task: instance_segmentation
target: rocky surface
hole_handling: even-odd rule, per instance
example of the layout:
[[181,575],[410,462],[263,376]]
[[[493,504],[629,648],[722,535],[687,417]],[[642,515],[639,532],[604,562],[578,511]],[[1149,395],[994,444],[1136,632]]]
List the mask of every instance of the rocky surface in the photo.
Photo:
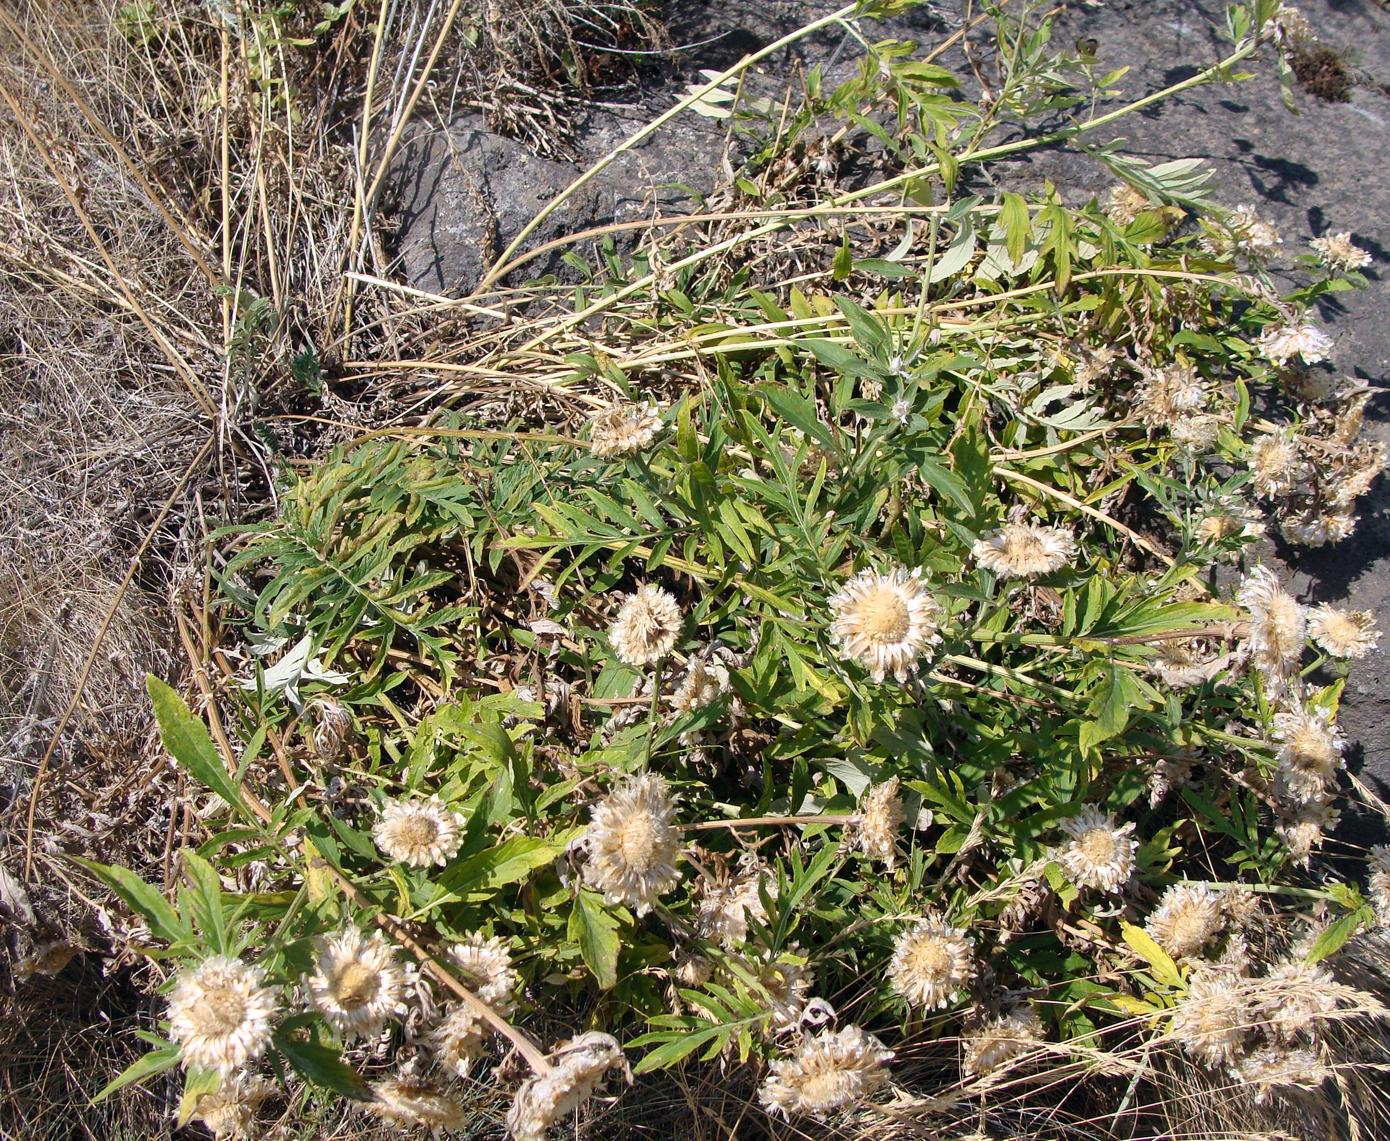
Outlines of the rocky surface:
[[[1371,434],[1390,440],[1385,378],[1390,374],[1390,297],[1381,280],[1390,270],[1390,102],[1381,85],[1390,79],[1390,14],[1371,0],[1306,0],[1302,8],[1322,42],[1349,60],[1357,80],[1346,102],[1331,102],[1299,91],[1297,116],[1284,108],[1268,59],[1255,80],[1226,87],[1201,87],[1118,123],[1091,141],[1125,140],[1125,150],[1153,162],[1202,156],[1212,167],[1218,198],[1229,205],[1252,203],[1281,229],[1288,256],[1304,251],[1309,237],[1345,229],[1376,256],[1370,289],[1329,300],[1318,314],[1335,340],[1335,366],[1373,386]],[[401,252],[410,281],[422,288],[454,295],[467,292],[485,266],[542,204],[568,184],[583,166],[541,158],[483,129],[478,119],[460,119],[446,131],[424,131],[408,147],[398,173],[403,187]],[[594,107],[579,136],[580,161],[592,161],[673,101],[702,68],[722,68],[836,6],[828,0],[711,0],[672,5],[670,24],[676,51],[625,108]],[[1096,40],[1099,72],[1128,65],[1120,85],[1130,98],[1178,81],[1220,56],[1223,5],[1212,0],[1110,0],[1103,4],[1074,4],[1058,23],[1056,41],[1068,45],[1081,36]],[[676,210],[714,183],[725,145],[718,124],[685,114],[665,131],[615,164],[563,210],[537,237],[538,242],[576,229]],[[1275,545],[1271,552],[1302,599],[1373,609],[1390,629],[1390,482],[1383,477],[1363,503],[1358,534],[1338,546],[1315,551]],[[1348,757],[1374,790],[1390,800],[1390,636],[1389,632],[1379,650],[1357,667],[1344,699],[1343,726],[1353,744]],[[1076,153],[1050,152],[1010,165],[1003,177],[1030,186],[1048,177],[1073,203],[1104,192],[1114,180],[1097,162]],[[829,31],[764,65],[770,75],[814,61],[841,69],[844,34]],[[908,15],[890,30],[929,44],[956,20],[960,3],[938,4],[944,23],[924,9]],[[526,277],[561,268],[553,258],[529,265]]]

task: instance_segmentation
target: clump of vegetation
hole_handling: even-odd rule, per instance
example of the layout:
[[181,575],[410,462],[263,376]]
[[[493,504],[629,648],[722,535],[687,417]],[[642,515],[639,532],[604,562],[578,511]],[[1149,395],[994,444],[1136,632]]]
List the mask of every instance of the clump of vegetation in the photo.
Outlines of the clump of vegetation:
[[[1280,296],[1266,271],[1282,243],[1254,211],[1217,207],[1195,160],[1154,166],[1096,147],[1118,182],[1106,204],[988,189],[988,163],[1046,143],[1087,146],[1097,130],[1175,91],[1236,79],[1259,51],[1283,52],[1288,14],[1265,0],[1229,11],[1227,56],[1171,88],[1127,102],[1089,56],[1058,50],[1036,8],[987,10],[924,56],[911,43],[869,40],[870,20],[905,5],[883,0],[842,9],[786,39],[838,27],[864,49],[858,74],[837,85],[812,72],[799,105],[745,101],[739,78],[783,42],[692,89],[680,107],[726,120],[744,163],[703,215],[655,227],[633,255],[570,261],[583,283],[494,288],[525,264],[524,235],[501,256],[453,336],[414,337],[446,298],[395,306],[389,282],[335,312],[379,359],[343,359],[335,382],[428,386],[428,416],[379,425],[306,464],[275,463],[276,511],[210,535],[216,586],[200,616],[199,713],[160,679],[148,683],[163,745],[201,790],[171,894],[119,865],[84,861],[139,920],[125,935],[165,981],[153,1049],[103,1092],[181,1073],[177,1116],[228,1138],[343,1105],[399,1127],[468,1132],[499,1123],[523,1141],[595,1111],[598,1090],[709,1073],[768,1134],[1187,1135],[1296,1129],[1301,1105],[1354,1120],[1372,1112],[1384,1005],[1352,940],[1390,917],[1390,855],[1353,874],[1307,873],[1348,795],[1335,714],[1348,669],[1377,638],[1373,616],[1300,603],[1250,553],[1268,524],[1298,543],[1340,543],[1385,455],[1358,438],[1365,396],[1323,366],[1331,346],[1310,315],[1319,296],[1358,285],[1366,256],[1345,233],[1318,238],[1298,289]],[[956,42],[989,32],[996,47],[988,99],[968,100],[941,59]],[[1221,1088],[1224,1108],[1188,1093]]]

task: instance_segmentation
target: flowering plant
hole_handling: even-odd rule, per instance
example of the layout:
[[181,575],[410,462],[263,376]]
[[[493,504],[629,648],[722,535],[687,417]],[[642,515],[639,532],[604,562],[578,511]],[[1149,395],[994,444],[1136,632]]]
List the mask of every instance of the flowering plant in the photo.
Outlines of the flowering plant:
[[[1371,616],[1299,603],[1250,554],[1269,520],[1297,543],[1340,542],[1385,456],[1357,439],[1364,396],[1319,367],[1330,348],[1304,307],[1360,264],[1329,239],[1314,283],[1281,298],[1263,272],[1277,241],[1257,217],[1212,207],[1192,164],[1151,167],[1101,152],[1123,183],[1108,205],[967,192],[966,169],[1023,148],[990,133],[1110,94],[1077,57],[1047,54],[1047,28],[998,21],[1006,81],[987,105],[960,99],[949,73],[894,43],[871,46],[862,73],[831,94],[814,87],[796,123],[769,139],[763,110],[716,101],[735,127],[762,141],[695,235],[667,235],[586,281],[567,310],[498,340],[468,365],[545,395],[499,428],[497,402],[460,399],[423,429],[339,449],[287,487],[275,519],[225,535],[225,638],[293,640],[347,682],[304,673],[294,700],[264,667],[204,690],[206,724],[157,681],[150,685],[169,752],[219,797],[175,904],[122,870],[92,866],[145,921],[149,954],[174,964],[165,1037],[121,1082],[184,1066],[184,1107],[222,1134],[250,1128],[268,1069],[355,1101],[391,1123],[467,1128],[466,1077],[503,1054],[513,1136],[538,1139],[609,1080],[720,1060],[773,1117],[851,1123],[887,1096],[941,1130],[988,1118],[1020,1130],[1020,1107],[1064,1076],[1104,1100],[1154,1051],[1242,1089],[1252,1105],[1325,1080],[1337,1023],[1384,1010],[1327,968],[1353,935],[1390,915],[1390,858],[1362,888],[1305,874],[1345,794],[1336,710],[1346,669],[1377,637]],[[863,189],[837,189],[817,120],[870,127],[895,173]],[[1236,65],[1279,36],[1274,4],[1231,11],[1229,56],[1178,87],[1234,79]],[[1040,138],[1065,142],[1119,111]]]

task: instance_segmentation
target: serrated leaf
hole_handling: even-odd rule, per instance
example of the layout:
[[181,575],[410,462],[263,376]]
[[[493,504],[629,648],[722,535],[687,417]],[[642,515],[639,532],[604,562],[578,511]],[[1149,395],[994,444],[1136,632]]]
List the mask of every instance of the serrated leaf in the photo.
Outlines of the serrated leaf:
[[602,989],[609,989],[616,984],[618,959],[621,948],[621,941],[617,934],[620,922],[605,908],[601,895],[581,888],[574,901],[567,927],[567,938],[579,947],[583,960]]

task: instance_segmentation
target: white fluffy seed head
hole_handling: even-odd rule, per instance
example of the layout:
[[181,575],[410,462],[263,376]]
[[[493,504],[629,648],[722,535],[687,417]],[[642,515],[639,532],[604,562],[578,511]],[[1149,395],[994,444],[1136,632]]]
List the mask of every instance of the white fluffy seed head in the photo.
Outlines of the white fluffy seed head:
[[618,1071],[631,1083],[632,1074],[622,1050],[615,1038],[601,1032],[591,1031],[565,1042],[549,1056],[552,1068],[549,1072],[531,1077],[522,1084],[507,1115],[506,1122],[514,1141],[544,1141],[548,1129],[592,1096],[609,1072]]
[[1275,691],[1282,691],[1297,668],[1305,645],[1306,613],[1302,605],[1280,587],[1277,577],[1267,567],[1257,566],[1247,576],[1238,594],[1238,601],[1249,612],[1249,630],[1246,642],[1251,659]]
[[373,1099],[364,1105],[368,1111],[385,1121],[402,1128],[423,1127],[437,1132],[466,1129],[469,1123],[469,1115],[462,1105],[441,1088],[415,1075],[401,1075],[371,1083]]
[[802,1114],[823,1118],[860,1102],[888,1079],[887,1063],[894,1057],[876,1037],[852,1024],[838,1031],[826,1031],[807,1037],[795,1053],[770,1063],[768,1075],[760,1090],[760,1099],[766,1110],[788,1117]]
[[889,978],[895,992],[905,998],[911,1005],[931,1010],[945,1007],[967,987],[974,976],[972,945],[964,929],[951,926],[939,915],[928,915],[898,938],[889,970]]
[[648,913],[660,895],[672,889],[679,879],[680,834],[673,821],[675,807],[665,780],[656,774],[644,773],[626,780],[593,809],[591,822],[584,839],[589,854],[583,872],[586,882],[603,893],[608,902],[632,906],[639,915]]
[[973,545],[972,554],[979,565],[996,574],[1005,577],[1033,578],[1052,573],[1074,562],[1076,554],[1076,544],[1073,534],[1065,528],[1045,526],[1021,521],[1010,521],[998,530],[982,537]]
[[306,983],[314,1004],[333,1028],[348,1038],[375,1034],[391,1019],[402,1013],[405,976],[390,945],[377,933],[366,939],[357,928],[347,928],[341,932],[317,939],[318,956],[315,970]]
[[1110,814],[1088,807],[1059,825],[1070,838],[1059,854],[1059,860],[1071,882],[1078,887],[1087,887],[1118,894],[1128,882],[1133,871],[1137,841],[1130,835],[1134,830],[1134,823],[1118,825]]
[[1208,971],[1192,976],[1187,994],[1171,1011],[1167,1034],[1190,1054],[1213,1067],[1230,1064],[1243,1054],[1246,1040],[1254,1021],[1244,982],[1223,972]]
[[464,818],[444,805],[437,796],[404,800],[389,800],[383,805],[381,815],[373,829],[373,837],[379,849],[392,861],[414,867],[444,866],[457,852],[462,843]]
[[215,956],[180,974],[170,995],[168,1009],[172,1039],[179,1045],[182,1064],[213,1070],[225,1075],[242,1069],[262,1055],[271,1038],[271,1021],[276,1011],[276,992],[265,984],[261,968],[224,956]]
[[881,682],[889,674],[902,683],[917,669],[918,660],[932,644],[940,641],[937,624],[939,608],[920,576],[920,568],[909,571],[900,566],[886,573],[863,570],[828,600],[832,616],[830,634],[842,656],[865,667],[875,682]]
[[1147,931],[1161,947],[1175,957],[1196,956],[1224,930],[1225,922],[1221,897],[1206,886],[1180,883],[1166,889],[1157,907],[1145,923]]
[[1346,610],[1324,604],[1314,608],[1308,615],[1308,631],[1315,642],[1335,658],[1361,659],[1378,645],[1380,634],[1376,629],[1375,617],[1370,610]]
[[986,1020],[975,1029],[963,1035],[964,1057],[964,1069],[968,1075],[985,1076],[1003,1068],[1017,1059],[1034,1051],[1043,1040],[1043,1027],[1037,1012],[1031,1005],[1024,1004],[999,1017]]
[[659,431],[662,423],[660,413],[655,403],[619,405],[597,414],[590,423],[590,446],[594,455],[609,458],[630,454],[648,446]]
[[854,846],[871,859],[883,861],[890,870],[894,867],[897,857],[897,842],[900,831],[907,817],[900,793],[900,778],[892,777],[888,781],[873,785],[866,791],[859,811],[852,820],[851,835]]
[[618,659],[629,666],[638,667],[654,664],[668,655],[675,646],[682,628],[682,617],[678,603],[672,595],[652,583],[643,585],[624,601],[609,632],[610,642]]

